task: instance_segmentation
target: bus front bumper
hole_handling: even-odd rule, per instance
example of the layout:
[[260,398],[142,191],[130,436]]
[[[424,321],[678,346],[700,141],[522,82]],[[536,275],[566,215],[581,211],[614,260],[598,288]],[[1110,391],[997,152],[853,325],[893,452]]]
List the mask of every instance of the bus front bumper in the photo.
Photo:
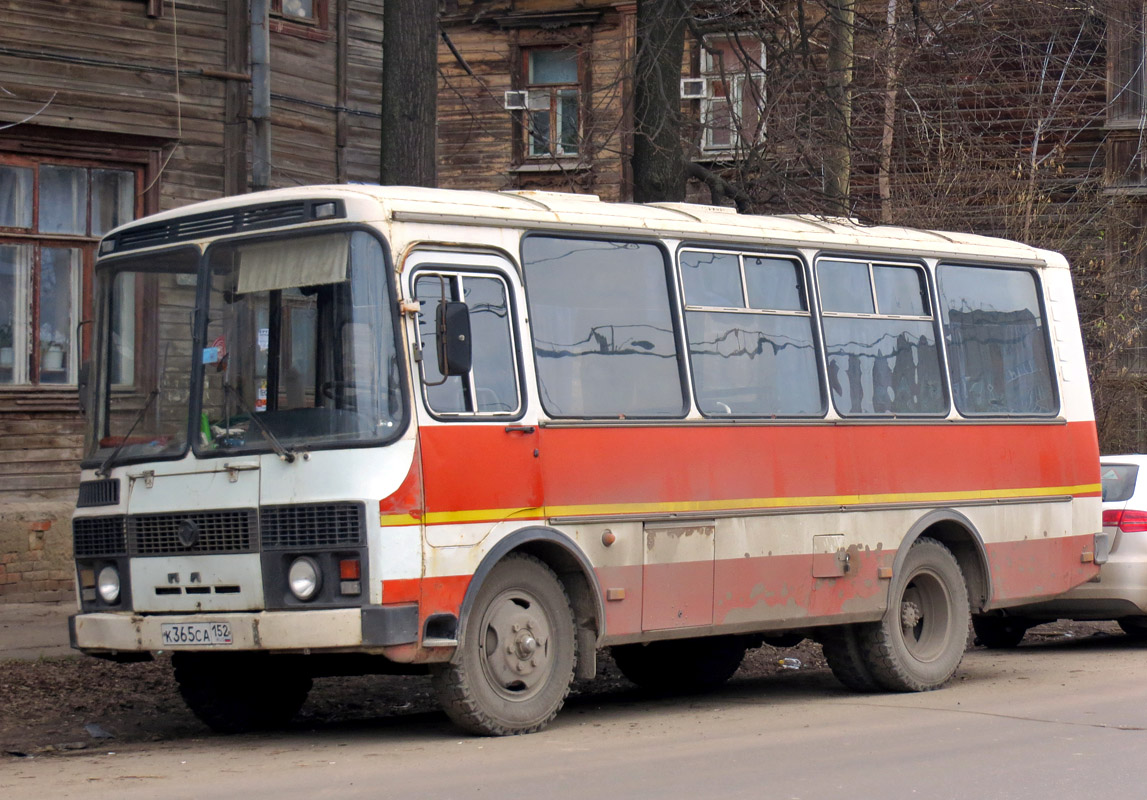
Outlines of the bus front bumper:
[[412,644],[418,641],[418,605],[338,609],[147,615],[118,612],[83,613],[68,618],[72,648],[93,654],[192,650],[199,651],[276,651],[381,652],[381,648]]

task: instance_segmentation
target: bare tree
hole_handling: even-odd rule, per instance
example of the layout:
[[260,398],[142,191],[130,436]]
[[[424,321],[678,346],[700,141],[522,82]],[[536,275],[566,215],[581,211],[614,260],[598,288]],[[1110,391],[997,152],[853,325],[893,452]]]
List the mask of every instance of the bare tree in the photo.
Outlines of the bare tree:
[[434,187],[437,183],[436,169],[437,105],[437,42],[438,36],[437,3],[429,0],[386,0],[383,15],[383,68],[380,183]]
[[852,140],[851,130],[852,114],[852,96],[855,26],[855,0],[827,0],[827,43],[825,101],[825,118],[828,141],[823,161],[825,194],[837,205],[841,213],[848,213],[850,188]]
[[686,167],[681,135],[680,82],[686,24],[690,5],[684,0],[637,0],[637,48],[634,93],[634,114],[635,126],[632,165],[635,202],[685,200]]

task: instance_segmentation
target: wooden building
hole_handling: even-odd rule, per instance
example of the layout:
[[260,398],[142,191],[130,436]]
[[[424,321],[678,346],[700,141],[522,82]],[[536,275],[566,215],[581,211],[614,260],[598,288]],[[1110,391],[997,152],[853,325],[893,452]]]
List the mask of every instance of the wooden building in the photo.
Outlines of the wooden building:
[[[239,0],[25,0],[0,10],[0,602],[71,597],[70,516],[77,484],[82,428],[76,384],[90,317],[92,266],[96,241],[109,228],[140,215],[249,189],[252,147],[249,3]],[[271,185],[377,180],[381,66],[381,0],[270,0]]]

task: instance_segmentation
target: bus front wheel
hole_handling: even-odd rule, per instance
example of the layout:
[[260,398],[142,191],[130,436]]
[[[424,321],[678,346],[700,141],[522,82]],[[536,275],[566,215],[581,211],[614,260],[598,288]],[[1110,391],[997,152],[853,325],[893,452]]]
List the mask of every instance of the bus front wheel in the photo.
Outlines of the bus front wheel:
[[544,728],[559,712],[569,691],[577,658],[575,628],[570,602],[564,587],[552,570],[531,555],[510,555],[492,570],[478,592],[456,657],[451,663],[432,666],[432,685],[445,712],[457,725],[471,732],[486,735],[506,735],[530,733]]
[[892,691],[925,691],[939,688],[950,680],[961,662],[967,642],[970,617],[967,589],[962,571],[951,551],[938,541],[921,537],[909,550],[892,587],[887,611],[880,622],[857,626],[857,633],[869,674],[881,688]]

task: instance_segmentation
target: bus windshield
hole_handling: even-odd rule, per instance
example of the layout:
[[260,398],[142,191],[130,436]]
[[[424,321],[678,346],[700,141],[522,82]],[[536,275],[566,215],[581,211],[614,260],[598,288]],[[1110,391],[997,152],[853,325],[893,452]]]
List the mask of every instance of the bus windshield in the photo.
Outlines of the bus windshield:
[[201,349],[200,414],[195,449],[199,455],[225,454],[243,450],[274,451],[286,456],[294,449],[354,442],[373,443],[397,435],[404,415],[395,331],[382,243],[368,233],[343,232],[216,245],[208,251],[207,270],[210,276],[206,336]]
[[116,260],[97,267],[97,327],[93,352],[91,384],[95,391],[94,418],[85,449],[86,459],[104,470],[114,462],[180,457],[186,450],[191,390],[190,347],[192,339],[199,251],[193,247]]

